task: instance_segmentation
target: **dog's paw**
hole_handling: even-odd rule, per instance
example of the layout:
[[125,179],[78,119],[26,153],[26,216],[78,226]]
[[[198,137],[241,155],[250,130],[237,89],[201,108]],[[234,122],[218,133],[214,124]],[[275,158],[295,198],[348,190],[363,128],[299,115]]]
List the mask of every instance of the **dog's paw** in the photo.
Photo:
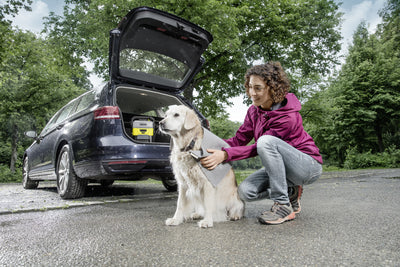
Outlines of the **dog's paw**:
[[229,220],[231,221],[235,221],[239,220],[244,216],[239,215],[235,215],[233,216],[229,216]]
[[209,228],[213,227],[213,222],[212,220],[208,220],[204,219],[202,220],[197,223],[200,228]]
[[237,204],[229,209],[228,212],[228,214],[229,220],[234,221],[238,220],[242,218],[243,218],[245,209],[243,202],[239,201],[241,202],[237,202]]
[[166,225],[169,226],[176,226],[182,223],[182,220],[180,220],[173,218],[168,218],[165,222]]

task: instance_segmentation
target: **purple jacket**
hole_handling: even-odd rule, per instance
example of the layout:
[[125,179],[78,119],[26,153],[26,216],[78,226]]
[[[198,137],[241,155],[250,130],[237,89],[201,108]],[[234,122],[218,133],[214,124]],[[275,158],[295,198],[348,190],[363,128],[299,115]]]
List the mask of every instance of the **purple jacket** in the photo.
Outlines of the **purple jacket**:
[[[258,155],[257,150],[257,142],[258,138],[264,135],[271,135],[281,139],[302,152],[309,155],[322,164],[322,159],[319,150],[311,136],[303,129],[302,118],[299,112],[301,109],[301,104],[294,94],[288,93],[286,97],[287,101],[286,105],[276,110],[270,111],[266,111],[252,105],[248,110],[243,124],[237,131],[235,136],[225,141],[232,147],[223,149],[228,153],[227,161],[234,161],[249,158]],[[256,143],[251,145],[246,145],[254,138]]]

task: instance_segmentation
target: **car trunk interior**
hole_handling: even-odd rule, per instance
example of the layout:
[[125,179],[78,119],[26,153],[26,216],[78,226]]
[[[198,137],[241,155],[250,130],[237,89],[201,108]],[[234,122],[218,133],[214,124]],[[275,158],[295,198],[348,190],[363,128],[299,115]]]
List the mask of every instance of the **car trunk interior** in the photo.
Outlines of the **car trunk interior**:
[[178,97],[166,93],[138,88],[121,86],[116,89],[116,102],[122,113],[124,127],[126,135],[137,142],[154,143],[170,143],[170,137],[159,130],[159,123],[164,117],[167,110],[170,105],[181,105],[183,104]]

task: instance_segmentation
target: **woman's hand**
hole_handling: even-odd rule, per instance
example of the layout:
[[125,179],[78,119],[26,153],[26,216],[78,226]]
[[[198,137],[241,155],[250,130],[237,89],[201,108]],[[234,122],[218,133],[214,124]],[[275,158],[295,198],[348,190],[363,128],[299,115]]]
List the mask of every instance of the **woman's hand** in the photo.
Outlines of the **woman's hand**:
[[228,156],[226,152],[221,150],[209,149],[207,149],[207,152],[212,153],[212,154],[200,160],[202,166],[210,170],[214,169],[215,168],[221,163],[226,160]]

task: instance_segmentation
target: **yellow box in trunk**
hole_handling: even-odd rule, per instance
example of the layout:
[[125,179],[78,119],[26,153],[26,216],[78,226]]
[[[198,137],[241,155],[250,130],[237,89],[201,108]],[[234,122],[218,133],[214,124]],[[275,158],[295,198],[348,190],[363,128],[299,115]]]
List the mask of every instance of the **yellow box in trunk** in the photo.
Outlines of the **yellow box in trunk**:
[[133,136],[144,135],[153,136],[154,132],[154,129],[152,128],[133,128],[132,133]]
[[134,117],[132,120],[132,135],[135,140],[146,142],[151,142],[154,140],[152,140],[154,133],[154,122],[152,118],[140,117]]

